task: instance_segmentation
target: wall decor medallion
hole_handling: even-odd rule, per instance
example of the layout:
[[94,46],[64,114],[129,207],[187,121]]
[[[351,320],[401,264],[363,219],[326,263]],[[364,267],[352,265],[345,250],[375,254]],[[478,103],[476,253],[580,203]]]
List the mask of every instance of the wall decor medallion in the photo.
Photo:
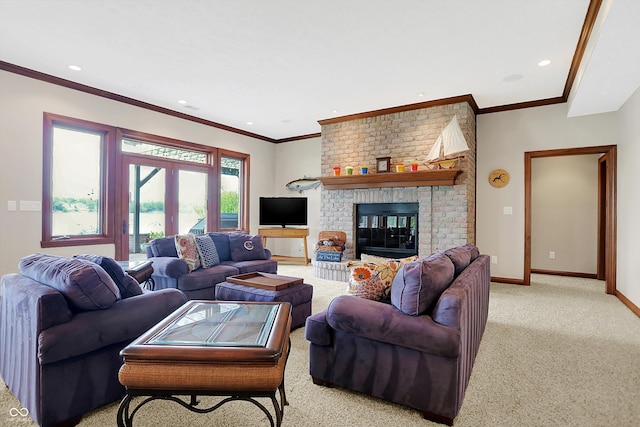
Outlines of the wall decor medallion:
[[509,182],[510,177],[508,172],[503,169],[496,169],[491,171],[489,175],[489,182],[493,187],[500,188],[506,186]]
[[391,157],[379,157],[381,158],[376,158],[376,173],[390,172],[391,162]]

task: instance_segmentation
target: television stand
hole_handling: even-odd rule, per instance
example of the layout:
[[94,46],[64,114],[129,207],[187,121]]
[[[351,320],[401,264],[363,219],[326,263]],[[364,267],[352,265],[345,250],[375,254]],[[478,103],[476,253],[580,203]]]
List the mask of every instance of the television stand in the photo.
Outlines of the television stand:
[[304,262],[307,266],[309,262],[307,246],[307,237],[309,234],[309,228],[293,228],[271,227],[258,229],[258,234],[262,236],[263,244],[266,248],[267,242],[267,238],[302,238],[304,245],[304,257],[298,257],[279,255],[272,255],[272,259],[285,261]]

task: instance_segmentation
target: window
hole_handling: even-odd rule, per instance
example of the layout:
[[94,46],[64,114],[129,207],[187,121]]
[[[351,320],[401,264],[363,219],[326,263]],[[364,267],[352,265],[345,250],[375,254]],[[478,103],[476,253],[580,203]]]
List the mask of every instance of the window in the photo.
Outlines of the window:
[[115,244],[115,258],[127,260],[130,256],[144,257],[149,240],[160,236],[190,232],[197,234],[222,229],[249,230],[248,193],[249,155],[204,145],[190,143],[51,114],[45,112],[43,150],[42,247],[108,244]]
[[219,166],[220,184],[219,192],[220,196],[219,204],[220,208],[220,229],[247,229],[249,224],[248,217],[245,212],[247,204],[246,199],[248,176],[246,172],[248,168],[249,157],[240,153],[236,153],[224,150],[220,150],[220,162]]
[[109,243],[113,243],[113,216],[108,217],[109,207],[113,203],[112,186],[106,177],[112,176],[113,161],[108,161],[112,158],[113,148],[112,139],[114,134],[113,129],[92,123],[45,114],[44,126],[43,187],[43,225],[42,246],[46,247]]

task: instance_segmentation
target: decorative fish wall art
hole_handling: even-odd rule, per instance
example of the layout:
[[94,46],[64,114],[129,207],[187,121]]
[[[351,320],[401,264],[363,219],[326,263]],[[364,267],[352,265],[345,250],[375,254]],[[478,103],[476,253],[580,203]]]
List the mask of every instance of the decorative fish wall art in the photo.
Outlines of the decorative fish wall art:
[[305,178],[294,180],[286,184],[286,188],[292,191],[297,191],[301,193],[303,191],[316,188],[321,184],[320,180],[316,178]]

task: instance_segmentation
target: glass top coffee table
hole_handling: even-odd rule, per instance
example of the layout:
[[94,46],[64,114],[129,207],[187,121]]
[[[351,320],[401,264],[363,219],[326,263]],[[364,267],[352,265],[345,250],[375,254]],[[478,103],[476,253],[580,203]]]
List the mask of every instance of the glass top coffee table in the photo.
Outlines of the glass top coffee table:
[[[286,397],[284,386],[284,372],[290,348],[289,334],[291,319],[291,305],[286,302],[224,302],[191,300],[121,351],[124,363],[119,372],[119,380],[128,390],[120,404],[117,417],[118,426],[132,426],[134,415],[144,404],[157,399],[171,400],[195,412],[202,413],[212,412],[229,401],[242,400],[251,402],[263,411],[273,427],[275,422],[268,409],[253,397],[269,397],[275,409],[277,427],[281,425]],[[197,395],[228,396],[215,405],[207,408],[198,407]],[[134,396],[148,396],[130,412],[129,404]],[[189,402],[177,396],[190,396]],[[280,395],[280,405],[276,397],[276,390]]]

